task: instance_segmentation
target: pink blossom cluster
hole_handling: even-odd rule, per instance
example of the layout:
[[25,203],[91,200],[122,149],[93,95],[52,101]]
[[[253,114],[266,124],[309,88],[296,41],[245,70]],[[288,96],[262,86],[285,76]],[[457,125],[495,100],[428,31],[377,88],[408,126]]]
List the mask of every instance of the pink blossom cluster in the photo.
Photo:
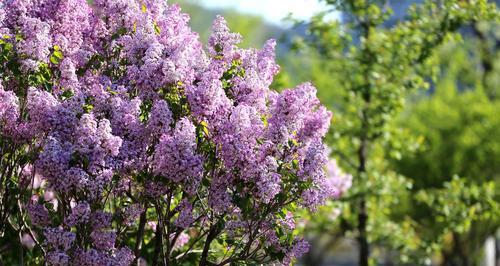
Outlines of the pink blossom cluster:
[[[328,161],[328,153],[323,138],[328,129],[331,115],[316,97],[316,90],[309,82],[279,93],[268,88],[279,70],[274,57],[275,41],[269,40],[261,50],[238,48],[241,36],[231,32],[222,16],[216,18],[206,47],[188,25],[189,17],[176,5],[167,5],[165,1],[141,0],[95,0],[91,5],[85,0],[11,0],[0,3],[0,126],[2,157],[0,169],[6,172],[0,182],[18,182],[15,192],[0,190],[0,194],[21,198],[21,215],[13,215],[10,208],[0,209],[0,224],[24,216],[20,229],[38,244],[34,248],[48,265],[129,265],[138,260],[171,265],[191,262],[203,265],[220,265],[248,262],[289,264],[308,250],[307,242],[294,236],[294,212],[299,208],[315,208],[346,189],[346,185],[327,178],[324,168]],[[39,186],[30,186],[38,177],[45,181]],[[52,193],[50,199],[43,196],[48,192]]]

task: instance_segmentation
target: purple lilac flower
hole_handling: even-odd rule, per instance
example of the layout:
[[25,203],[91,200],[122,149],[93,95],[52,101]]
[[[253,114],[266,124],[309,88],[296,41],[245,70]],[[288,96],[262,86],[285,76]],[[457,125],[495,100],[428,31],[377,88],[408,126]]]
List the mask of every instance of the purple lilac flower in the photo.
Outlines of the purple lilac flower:
[[336,160],[330,159],[326,165],[326,173],[328,181],[327,181],[334,189],[334,197],[337,198],[343,195],[352,185],[352,179],[353,179],[352,175],[344,173],[338,165]]
[[44,235],[46,239],[46,243],[50,248],[58,250],[67,251],[71,248],[73,244],[76,239],[76,234],[71,232],[65,231],[61,228],[46,228],[44,231]]
[[86,202],[81,202],[76,205],[76,206],[72,208],[71,213],[65,220],[65,224],[71,227],[76,225],[79,224],[84,224],[88,222],[90,217],[91,210],[90,209],[90,205]]
[[[177,238],[175,244],[174,243],[173,249],[179,249],[181,248],[189,242],[190,238],[188,234],[184,232],[181,232]],[[172,235],[171,240],[173,240],[173,236]]]
[[10,135],[14,130],[16,126],[16,122],[19,116],[19,101],[17,97],[13,91],[5,91],[3,87],[0,83],[0,132],[4,132]]
[[27,205],[27,209],[30,219],[32,223],[33,224],[37,226],[46,226],[50,224],[50,219],[48,210],[42,205],[38,203],[34,202]]
[[236,46],[241,40],[241,36],[236,33],[231,33],[228,27],[225,19],[221,16],[217,16],[214,21],[212,27],[212,32],[210,36],[208,41],[209,53],[212,57],[216,57],[219,55],[223,55],[225,59],[229,61],[233,59],[234,54],[237,50]]
[[[303,240],[283,241],[276,234],[277,227],[291,236],[296,223],[290,211],[284,218],[276,212],[287,208],[290,202],[312,210],[328,199],[338,197],[350,187],[351,177],[341,172],[334,162],[330,161],[323,140],[330,123],[331,113],[319,103],[313,84],[306,83],[279,93],[268,88],[279,70],[275,60],[275,40],[270,40],[260,49],[240,49],[241,36],[230,31],[226,21],[220,15],[214,20],[207,46],[202,44],[198,35],[189,27],[189,15],[182,13],[179,5],[170,5],[163,1],[96,0],[90,5],[84,0],[17,0],[4,3],[0,9],[0,38],[13,47],[12,51],[21,68],[7,71],[0,85],[0,135],[19,153],[29,153],[27,165],[19,165],[18,169],[29,169],[41,185],[33,186],[25,184],[29,176],[25,172],[22,186],[37,195],[47,195],[45,202],[55,202],[53,213],[37,202],[25,203],[31,225],[38,230],[47,253],[44,259],[49,265],[130,265],[136,257],[120,236],[135,235],[141,214],[146,214],[147,221],[161,221],[164,227],[182,231],[172,248],[179,249],[188,242],[191,235],[220,225],[217,219],[223,216],[225,223],[219,234],[236,242],[245,241],[255,232],[267,247],[287,254],[282,262],[289,263],[307,251],[308,245]],[[255,221],[264,215],[262,224]]]
[[125,224],[130,226],[131,225],[136,221],[137,217],[139,217],[143,210],[143,208],[138,204],[132,204],[125,208],[122,214],[123,219]]
[[186,93],[194,117],[201,121],[207,121],[212,127],[217,125],[223,117],[227,116],[232,105],[231,100],[228,98],[223,89],[221,79],[222,73],[220,69],[214,69],[203,73],[200,82],[196,85],[188,86]]
[[296,239],[294,242],[293,246],[286,254],[285,258],[283,262],[283,265],[291,265],[292,261],[296,258],[298,258],[302,256],[308,252],[310,248],[310,246],[308,242],[302,239]]
[[90,221],[93,229],[96,230],[107,228],[111,226],[112,214],[107,212],[101,211],[97,211],[92,213],[90,217],[91,217]]
[[183,200],[177,207],[179,210],[179,215],[176,221],[175,220],[175,225],[182,228],[186,228],[190,226],[190,225],[194,220],[192,212],[193,207],[192,206],[187,200]]
[[93,242],[94,247],[99,250],[109,250],[114,248],[115,244],[116,237],[116,233],[114,232],[109,232],[95,231],[91,233],[91,238]]
[[68,254],[64,252],[60,251],[52,251],[47,253],[46,260],[47,264],[53,266],[64,266],[69,264],[70,258]]
[[153,163],[154,171],[157,175],[161,175],[172,181],[177,183],[181,182],[187,184],[186,192],[190,193],[194,193],[199,182],[200,182],[202,171],[202,161],[201,156],[197,155],[195,150],[196,144],[195,127],[190,121],[184,118],[177,123],[172,135],[162,135],[159,143],[156,147],[156,151]]
[[[36,88],[32,87],[28,88],[27,105],[28,114],[31,120],[30,124],[30,128],[35,132],[44,132],[49,131],[56,120],[56,111],[59,104],[57,100],[50,93],[36,89]],[[32,133],[33,135],[36,133]]]
[[171,128],[170,126],[172,122],[172,113],[169,108],[167,102],[164,100],[156,100],[153,105],[147,127],[151,135],[158,137],[164,134],[170,133]]
[[22,21],[21,32],[23,36],[23,39],[19,45],[19,51],[29,58],[22,61],[23,65],[29,70],[35,70],[38,66],[38,62],[47,62],[50,52],[50,47],[52,47],[52,41],[50,35],[50,25],[40,19],[36,18],[29,17],[25,17]]

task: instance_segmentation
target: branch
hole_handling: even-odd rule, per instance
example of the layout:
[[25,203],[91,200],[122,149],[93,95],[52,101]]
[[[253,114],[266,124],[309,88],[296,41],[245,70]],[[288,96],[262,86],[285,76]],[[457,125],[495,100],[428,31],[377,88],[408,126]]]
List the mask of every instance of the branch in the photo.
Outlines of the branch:
[[191,251],[195,244],[205,236],[208,232],[209,231],[206,231],[204,232],[198,236],[198,238],[190,244],[188,248],[182,255],[178,255],[176,258],[177,260],[182,261],[187,255],[188,254],[193,252]]
[[213,265],[213,263],[208,262],[208,254],[211,242],[215,239],[218,233],[217,232],[217,228],[213,225],[211,225],[208,236],[207,236],[206,240],[201,257],[199,265],[202,266],[206,266]]
[[144,209],[142,213],[141,214],[139,224],[139,228],[137,233],[135,247],[134,251],[135,257],[135,261],[136,263],[139,257],[142,244],[144,235],[146,221],[147,203],[144,205]]

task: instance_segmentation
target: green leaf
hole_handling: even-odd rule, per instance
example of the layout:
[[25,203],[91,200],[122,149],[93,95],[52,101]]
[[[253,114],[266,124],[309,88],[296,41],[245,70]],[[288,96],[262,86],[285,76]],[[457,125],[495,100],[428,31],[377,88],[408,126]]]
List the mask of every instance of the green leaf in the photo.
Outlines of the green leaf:
[[68,89],[64,91],[61,95],[61,99],[64,100],[65,100],[73,96],[74,96],[74,92],[70,89]]
[[159,35],[161,34],[161,29],[157,23],[155,21],[154,23],[154,29],[156,34]]
[[63,59],[63,53],[61,51],[57,50],[55,51],[54,51],[53,55],[57,58],[59,59]]

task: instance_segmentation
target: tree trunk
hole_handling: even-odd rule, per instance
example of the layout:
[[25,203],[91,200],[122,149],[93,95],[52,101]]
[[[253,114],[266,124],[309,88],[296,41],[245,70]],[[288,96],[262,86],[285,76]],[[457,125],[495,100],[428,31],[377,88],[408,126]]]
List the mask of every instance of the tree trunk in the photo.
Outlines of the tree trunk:
[[368,266],[368,262],[370,254],[369,245],[367,238],[366,228],[368,217],[366,211],[366,204],[365,199],[362,199],[360,203],[360,209],[358,217],[358,222],[359,240],[358,238],[359,246],[359,265],[362,266]]
[[[359,207],[358,220],[358,228],[359,260],[359,266],[368,266],[369,256],[370,256],[369,243],[368,243],[366,227],[367,227],[368,217],[366,205],[366,200],[364,196],[360,199]],[[361,143],[358,152],[359,166],[358,171],[359,179],[361,179],[366,173],[367,147],[368,143],[367,138],[367,130],[368,126],[366,110],[364,110],[363,113],[362,130],[364,131],[361,139]],[[369,97],[367,101],[369,103]]]

